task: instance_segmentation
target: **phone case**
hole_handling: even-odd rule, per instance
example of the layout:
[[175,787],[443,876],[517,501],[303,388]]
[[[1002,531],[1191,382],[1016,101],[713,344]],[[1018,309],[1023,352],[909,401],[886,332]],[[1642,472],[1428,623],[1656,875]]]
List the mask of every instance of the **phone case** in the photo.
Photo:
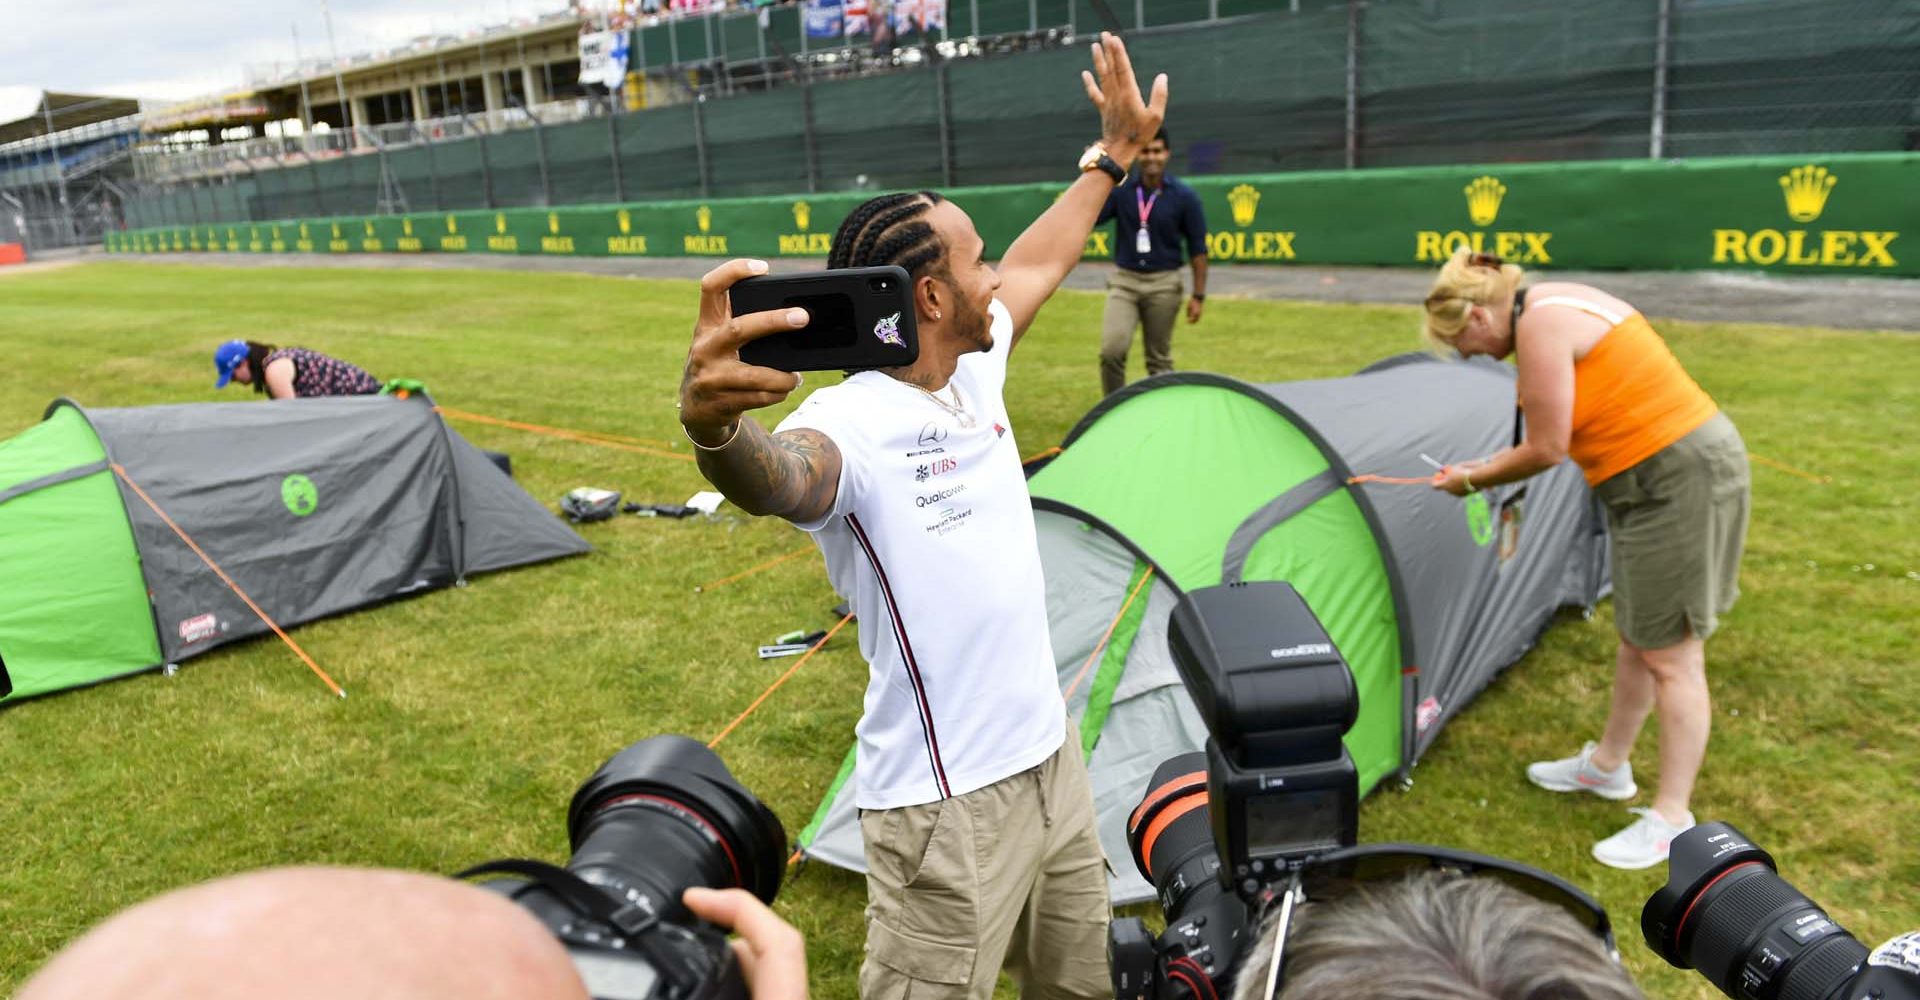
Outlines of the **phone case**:
[[831,270],[786,276],[765,276],[742,280],[731,287],[729,294],[734,316],[801,306],[809,311],[810,325],[801,329],[769,335],[741,345],[740,356],[745,363],[787,371],[859,370],[912,364],[918,357],[917,329],[911,301],[911,279],[903,268],[890,266]]

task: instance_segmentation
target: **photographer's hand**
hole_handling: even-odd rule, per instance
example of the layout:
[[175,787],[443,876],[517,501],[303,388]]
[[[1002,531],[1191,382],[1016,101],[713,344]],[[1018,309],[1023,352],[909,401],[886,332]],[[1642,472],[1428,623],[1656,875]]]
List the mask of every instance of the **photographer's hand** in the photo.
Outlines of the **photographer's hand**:
[[680,419],[696,449],[696,458],[703,474],[730,501],[751,514],[774,514],[802,523],[822,518],[834,507],[841,470],[841,453],[830,438],[814,430],[791,430],[774,436],[745,411],[779,404],[803,383],[799,375],[742,363],[739,348],[751,340],[804,326],[808,319],[804,310],[770,311],[735,317],[727,291],[738,281],[768,271],[764,260],[730,260],[707,273],[701,281],[701,305],[679,392]]
[[682,902],[697,916],[713,924],[730,929],[738,936],[732,943],[753,1000],[806,1000],[808,991],[804,937],[751,894],[741,889],[717,890],[694,887],[685,891]]

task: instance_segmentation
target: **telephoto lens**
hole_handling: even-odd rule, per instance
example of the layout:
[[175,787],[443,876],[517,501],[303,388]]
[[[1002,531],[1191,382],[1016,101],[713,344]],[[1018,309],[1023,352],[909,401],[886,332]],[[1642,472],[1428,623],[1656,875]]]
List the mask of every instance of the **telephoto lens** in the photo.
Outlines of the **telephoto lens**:
[[1868,949],[1777,873],[1773,858],[1729,824],[1714,822],[1698,825],[1675,839],[1670,846],[1669,882],[1651,897],[1642,911],[1642,930],[1650,947],[1677,968],[1695,968],[1726,995],[1741,1000],[1821,1000],[1842,996],[1868,956]]
[[1167,928],[1158,939],[1151,938],[1138,918],[1116,920],[1110,929],[1109,952],[1117,1000],[1223,996],[1236,963],[1247,921],[1246,904],[1227,891],[1219,875],[1220,862],[1209,823],[1206,753],[1194,752],[1168,759],[1155,770],[1145,797],[1129,818],[1126,835],[1137,868],[1156,889]]

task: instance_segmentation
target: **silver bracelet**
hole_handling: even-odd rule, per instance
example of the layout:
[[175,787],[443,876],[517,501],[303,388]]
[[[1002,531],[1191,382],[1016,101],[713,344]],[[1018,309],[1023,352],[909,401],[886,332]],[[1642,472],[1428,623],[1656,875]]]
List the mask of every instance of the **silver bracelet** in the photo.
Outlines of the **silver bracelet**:
[[739,435],[744,418],[737,418],[732,434],[722,444],[715,446],[704,445],[692,437],[690,430],[683,424],[683,432],[697,449],[705,451],[716,452],[723,450],[732,444]]

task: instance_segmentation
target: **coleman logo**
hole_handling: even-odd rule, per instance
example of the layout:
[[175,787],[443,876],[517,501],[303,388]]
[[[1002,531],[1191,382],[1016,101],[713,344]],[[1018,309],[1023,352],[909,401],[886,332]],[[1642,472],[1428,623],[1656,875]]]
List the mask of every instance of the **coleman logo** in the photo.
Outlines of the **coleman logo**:
[[1464,189],[1467,199],[1470,218],[1474,225],[1480,227],[1490,226],[1495,222],[1501,202],[1508,189],[1493,176],[1478,177]]
[[177,630],[181,643],[190,645],[216,635],[219,630],[216,615],[209,613],[185,619],[178,623]]
[[495,234],[488,237],[487,246],[490,251],[501,252],[517,252],[517,237],[507,234],[507,223],[504,213],[496,213],[494,222]]
[[[1843,229],[1817,230],[1767,228],[1751,232],[1737,229],[1717,229],[1713,230],[1712,263],[1838,267],[1896,267],[1898,263],[1889,249],[1900,232]],[[1823,214],[1829,197],[1839,179],[1824,167],[1810,164],[1790,170],[1778,178],[1789,219],[1800,223],[1813,222]]]
[[1233,221],[1242,231],[1216,231],[1207,236],[1208,255],[1214,259],[1238,260],[1290,260],[1296,257],[1293,243],[1297,233],[1290,231],[1264,230],[1245,231],[1255,223],[1261,194],[1252,184],[1240,184],[1229,191],[1227,195]]
[[559,253],[570,254],[575,252],[574,243],[572,237],[559,235],[560,227],[560,221],[557,213],[550,212],[547,218],[547,223],[550,235],[541,238],[541,250],[546,253]]
[[1416,231],[1416,262],[1442,263],[1463,246],[1475,252],[1491,252],[1509,261],[1524,264],[1551,264],[1553,260],[1548,245],[1552,232],[1514,231],[1484,231],[1497,220],[1508,188],[1497,178],[1486,174],[1473,179],[1462,190],[1473,230]]
[[1270,657],[1276,659],[1294,658],[1307,656],[1328,655],[1333,653],[1333,645],[1326,643],[1307,643],[1274,649],[1270,650]]
[[607,243],[608,253],[616,255],[643,255],[648,252],[646,237],[642,235],[631,235],[632,225],[631,213],[625,209],[616,212],[616,224],[621,235],[609,237]]
[[778,235],[779,252],[783,255],[828,255],[831,251],[831,234],[810,232],[811,206],[805,201],[795,201],[792,206],[792,212],[798,232]]
[[683,251],[688,254],[724,255],[730,252],[727,245],[727,237],[723,235],[710,235],[712,220],[712,211],[707,205],[700,205],[696,211],[696,223],[700,235],[683,234]]

